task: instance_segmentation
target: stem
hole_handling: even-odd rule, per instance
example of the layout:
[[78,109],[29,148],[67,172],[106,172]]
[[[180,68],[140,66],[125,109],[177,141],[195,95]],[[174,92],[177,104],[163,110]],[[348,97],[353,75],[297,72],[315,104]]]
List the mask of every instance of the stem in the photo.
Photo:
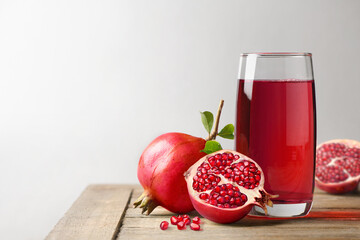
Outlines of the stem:
[[225,101],[221,99],[220,102],[217,112],[215,123],[215,126],[213,130],[206,140],[207,141],[211,140],[215,140],[218,133],[218,127],[220,119],[220,117],[222,109],[224,102]]

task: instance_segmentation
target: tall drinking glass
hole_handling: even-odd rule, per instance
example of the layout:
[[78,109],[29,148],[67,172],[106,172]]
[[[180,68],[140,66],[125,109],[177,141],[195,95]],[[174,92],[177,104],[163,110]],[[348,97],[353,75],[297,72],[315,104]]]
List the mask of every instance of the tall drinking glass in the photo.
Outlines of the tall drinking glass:
[[[304,216],[310,211],[312,204],[314,185],[316,130],[315,92],[312,64],[312,55],[308,53],[241,53],[239,75],[237,105],[236,132],[236,150],[250,157],[260,165],[265,174],[265,189],[269,194],[280,195],[273,200],[274,206],[268,208],[268,216],[273,217],[287,217]],[[249,214],[260,216],[264,216],[264,211],[256,205]]]

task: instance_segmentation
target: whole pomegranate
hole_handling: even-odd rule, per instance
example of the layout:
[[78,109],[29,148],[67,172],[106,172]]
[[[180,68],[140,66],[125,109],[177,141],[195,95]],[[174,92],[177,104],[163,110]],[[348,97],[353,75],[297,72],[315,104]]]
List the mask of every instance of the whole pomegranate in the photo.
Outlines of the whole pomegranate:
[[228,150],[221,150],[205,156],[198,161],[192,166],[188,170],[185,174],[185,178],[187,182],[187,186],[192,203],[196,210],[203,216],[217,223],[229,223],[237,221],[247,215],[253,206],[256,205],[263,208],[267,215],[266,205],[272,206],[271,198],[276,196],[268,194],[263,188],[265,179],[261,168],[256,162],[244,155],[234,151]]
[[194,210],[191,201],[187,192],[186,183],[183,177],[184,172],[199,159],[207,154],[200,152],[204,148],[206,140],[181,133],[174,132],[164,134],[153,140],[146,148],[142,154],[139,161],[137,173],[138,178],[144,189],[144,193],[140,196],[134,204],[134,207],[140,206],[143,210],[141,211],[150,214],[156,206],[160,205],[170,211],[177,213],[184,213]]
[[360,180],[360,142],[346,139],[336,139],[321,144],[317,147],[316,154],[316,160],[315,183],[317,187],[329,193],[338,194],[349,192],[356,189]]

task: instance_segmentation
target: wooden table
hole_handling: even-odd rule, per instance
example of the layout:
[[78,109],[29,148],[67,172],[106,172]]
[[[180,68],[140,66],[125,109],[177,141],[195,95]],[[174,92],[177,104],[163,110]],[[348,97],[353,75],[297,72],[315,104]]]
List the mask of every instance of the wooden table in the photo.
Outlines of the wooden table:
[[[267,219],[247,217],[235,223],[227,225],[217,224],[203,218],[201,227],[203,230],[198,232],[188,229],[181,231],[177,230],[176,226],[170,225],[166,232],[159,229],[160,222],[169,219],[173,214],[160,207],[156,208],[150,216],[142,215],[139,209],[133,209],[132,204],[142,191],[142,187],[135,185],[90,185],[86,189],[45,239],[87,240],[98,239],[102,240],[143,239],[162,239],[166,240],[187,239],[243,239],[328,239],[360,239],[360,193],[339,196],[327,194],[319,191],[315,192],[313,209],[307,217],[294,219]],[[197,215],[196,211],[192,212],[191,216]]]

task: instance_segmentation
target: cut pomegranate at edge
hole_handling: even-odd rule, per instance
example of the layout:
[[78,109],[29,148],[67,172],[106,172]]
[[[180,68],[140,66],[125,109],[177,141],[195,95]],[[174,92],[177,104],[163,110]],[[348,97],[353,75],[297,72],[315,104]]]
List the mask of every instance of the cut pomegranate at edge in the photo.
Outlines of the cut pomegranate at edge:
[[[327,141],[317,146],[316,153],[316,162],[315,185],[318,188],[332,194],[340,194],[350,192],[355,190],[359,184],[360,180],[360,150],[357,150],[358,154],[353,152],[352,156],[348,149],[360,149],[360,142],[348,139],[335,139],[333,140]],[[352,164],[347,164],[345,159],[350,159],[358,164],[350,163]],[[342,165],[347,165],[348,169],[347,171]],[[337,176],[329,176],[330,173],[336,174]],[[352,172],[355,176],[350,175]]]

